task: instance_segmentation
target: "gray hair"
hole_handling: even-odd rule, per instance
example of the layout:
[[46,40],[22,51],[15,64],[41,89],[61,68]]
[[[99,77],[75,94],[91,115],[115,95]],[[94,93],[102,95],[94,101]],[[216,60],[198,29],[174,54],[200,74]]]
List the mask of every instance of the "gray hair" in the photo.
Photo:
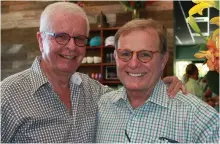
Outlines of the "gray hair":
[[158,34],[160,42],[159,50],[163,55],[166,51],[167,53],[167,36],[166,29],[162,24],[157,21],[150,19],[135,19],[133,20],[126,23],[126,24],[119,28],[119,29],[115,35],[115,48],[118,48],[118,41],[121,35],[125,35],[133,31],[138,30],[144,30],[151,29],[151,28],[156,30]]
[[40,21],[40,31],[44,31],[49,29],[48,24],[45,24],[46,21],[46,23],[48,22],[48,18],[52,17],[58,13],[58,12],[63,11],[61,12],[66,12],[70,13],[77,14],[81,15],[84,19],[85,18],[87,25],[87,37],[89,34],[90,28],[88,19],[84,10],[79,6],[73,3],[67,2],[55,2],[55,3],[48,5],[41,14]]

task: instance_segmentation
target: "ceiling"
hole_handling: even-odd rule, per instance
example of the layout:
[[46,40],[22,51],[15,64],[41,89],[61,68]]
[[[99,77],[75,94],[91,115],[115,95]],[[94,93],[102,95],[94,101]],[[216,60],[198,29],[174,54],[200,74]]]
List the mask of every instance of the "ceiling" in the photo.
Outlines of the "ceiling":
[[[179,1],[174,1],[174,6],[175,30],[175,37],[176,45],[192,45],[200,43],[204,43],[204,40],[199,36],[195,36],[194,32],[186,22],[185,20],[188,16],[188,11],[195,5],[193,2],[189,1],[183,1],[177,0]],[[199,14],[194,15],[194,19],[195,17],[199,17],[196,19],[200,19],[201,22],[198,22],[198,24],[202,32],[207,36],[211,33],[217,28],[219,28],[215,25],[211,24],[209,24],[209,21],[211,18],[219,15],[219,11],[213,8],[209,8],[211,9],[204,9],[203,12],[203,16],[197,15]]]

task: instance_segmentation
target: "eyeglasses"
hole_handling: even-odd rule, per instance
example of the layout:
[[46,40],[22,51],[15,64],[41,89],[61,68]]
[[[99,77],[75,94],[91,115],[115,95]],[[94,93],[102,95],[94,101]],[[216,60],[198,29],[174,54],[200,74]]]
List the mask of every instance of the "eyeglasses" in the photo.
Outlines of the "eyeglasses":
[[53,33],[47,32],[43,32],[41,33],[47,34],[55,38],[56,42],[61,45],[65,45],[69,42],[71,38],[73,38],[75,43],[78,47],[83,47],[87,45],[89,38],[83,35],[73,36],[68,35],[70,34],[64,33]]
[[137,55],[138,60],[139,60],[144,63],[148,62],[152,59],[154,54],[156,53],[160,53],[160,51],[152,51],[144,50],[136,51],[132,51],[128,49],[116,49],[117,54],[119,59],[125,62],[127,62],[132,59],[132,58],[135,52]]

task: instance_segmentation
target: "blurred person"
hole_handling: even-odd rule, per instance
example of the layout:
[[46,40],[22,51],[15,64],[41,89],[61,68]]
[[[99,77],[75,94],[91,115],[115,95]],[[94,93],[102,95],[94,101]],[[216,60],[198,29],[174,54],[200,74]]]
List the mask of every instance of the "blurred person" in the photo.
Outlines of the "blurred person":
[[208,88],[204,94],[204,101],[208,103],[208,104],[216,109],[216,111],[220,112],[219,111],[219,96],[212,92],[210,88]]
[[162,73],[166,65],[168,58],[166,31],[163,25],[158,22],[151,19],[137,19],[127,23],[118,30],[115,36],[115,43],[116,47],[114,53],[118,78],[124,86],[119,90],[104,94],[100,99],[99,104],[99,115],[96,142],[101,143],[123,143],[127,142],[136,143],[219,143],[219,117],[217,112],[211,107],[192,94],[185,96],[182,92],[178,92],[175,98],[169,99],[166,92],[167,86],[161,79]]
[[[75,72],[81,63],[86,51],[86,45],[88,40],[89,28],[89,23],[85,12],[78,6],[73,3],[65,2],[56,2],[46,7],[42,13],[40,19],[40,30],[37,35],[41,56],[37,57],[29,69],[13,75],[5,79],[1,82],[1,143],[80,143],[95,142],[97,119],[98,101],[101,95],[112,90],[112,89],[101,84],[97,81],[88,77],[86,74]],[[164,80],[171,83],[168,92],[171,96],[176,94],[179,89],[183,86],[179,80],[175,77],[168,77]]]
[[198,69],[195,64],[191,63],[192,64],[187,65],[186,70],[186,81],[185,85],[188,92],[193,94],[195,95],[202,100],[204,100],[204,96],[206,85],[204,82],[200,81],[199,80],[199,76],[198,78],[199,74]]

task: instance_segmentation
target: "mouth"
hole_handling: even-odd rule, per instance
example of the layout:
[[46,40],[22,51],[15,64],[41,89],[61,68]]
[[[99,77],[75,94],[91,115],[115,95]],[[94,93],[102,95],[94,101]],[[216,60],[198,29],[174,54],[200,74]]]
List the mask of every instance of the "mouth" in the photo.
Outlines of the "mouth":
[[63,55],[58,55],[61,56],[63,58],[70,60],[72,60],[76,58],[76,56]]
[[145,75],[147,73],[131,73],[127,72],[128,75],[134,77],[141,77]]

